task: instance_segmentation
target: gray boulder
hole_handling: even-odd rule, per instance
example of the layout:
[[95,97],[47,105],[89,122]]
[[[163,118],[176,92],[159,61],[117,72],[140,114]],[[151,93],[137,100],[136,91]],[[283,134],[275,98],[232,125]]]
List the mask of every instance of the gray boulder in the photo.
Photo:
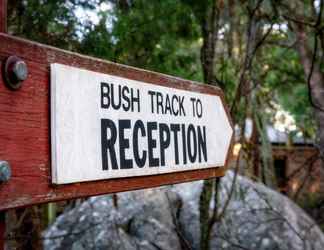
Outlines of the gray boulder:
[[[44,248],[49,250],[68,249],[78,250],[93,249],[119,249],[128,250],[143,249],[147,250],[156,249],[199,249],[199,197],[202,186],[202,181],[152,189],[129,192],[118,194],[118,204],[116,208],[110,195],[90,198],[79,206],[61,215],[52,226],[44,232]],[[211,237],[211,249],[247,249],[251,250],[290,249],[302,250],[311,249],[320,250],[324,249],[324,235],[313,220],[296,205],[287,198],[276,192],[266,187],[239,176],[225,214],[220,221],[214,224]],[[220,212],[228,197],[231,189],[233,173],[229,172],[221,181]],[[213,210],[213,203],[209,211]]]

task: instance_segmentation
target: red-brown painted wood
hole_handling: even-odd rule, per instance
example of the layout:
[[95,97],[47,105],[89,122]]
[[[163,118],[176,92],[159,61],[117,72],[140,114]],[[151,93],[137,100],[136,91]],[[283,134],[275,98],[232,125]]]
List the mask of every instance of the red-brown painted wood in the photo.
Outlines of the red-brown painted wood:
[[[7,0],[0,0],[0,32],[5,33],[7,32]],[[5,219],[5,212],[1,212],[0,210],[0,250],[4,250],[5,244],[5,232],[6,228]],[[0,118],[1,120],[1,116]]]
[[4,34],[0,34],[0,60],[2,64],[9,55],[16,55],[22,58],[27,64],[30,73],[28,78],[23,84],[21,89],[17,91],[11,91],[5,87],[2,77],[0,80],[0,158],[9,162],[12,167],[12,178],[7,184],[0,184],[0,210],[45,202],[70,199],[75,198],[158,186],[169,184],[209,178],[224,175],[226,167],[150,176],[99,181],[57,186],[51,185],[50,166],[50,118],[49,67],[50,63],[59,63],[78,67],[98,72],[111,74],[128,78],[171,87],[216,95],[220,95],[223,101],[223,95],[220,89],[165,75],[138,69],[88,57],[17,38]]
[[7,31],[7,0],[0,0],[0,32],[6,33]]

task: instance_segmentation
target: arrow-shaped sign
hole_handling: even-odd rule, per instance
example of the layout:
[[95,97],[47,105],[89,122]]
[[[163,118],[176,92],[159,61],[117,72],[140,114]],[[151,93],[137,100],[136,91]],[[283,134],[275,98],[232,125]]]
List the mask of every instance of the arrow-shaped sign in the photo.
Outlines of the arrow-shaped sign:
[[233,132],[226,113],[220,96],[213,94],[202,93],[180,89],[176,84],[172,88],[159,85],[91,71],[59,64],[52,64],[51,68],[52,166],[52,181],[56,184],[62,184],[95,180],[160,174],[224,166],[227,156]]
[[28,77],[17,90],[8,89],[3,77],[0,77],[0,116],[2,120],[0,124],[0,159],[12,175],[6,182],[0,183],[0,210],[41,203],[152,187],[215,177],[224,175],[229,157],[233,132],[225,106],[222,91],[218,88],[178,78],[97,59],[47,46],[0,33],[0,57],[4,65],[10,55],[20,57],[28,69]]

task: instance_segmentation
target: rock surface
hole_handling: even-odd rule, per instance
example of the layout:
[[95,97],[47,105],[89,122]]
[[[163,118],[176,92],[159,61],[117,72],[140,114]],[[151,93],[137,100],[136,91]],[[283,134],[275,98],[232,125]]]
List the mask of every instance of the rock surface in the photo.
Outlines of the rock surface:
[[[56,221],[44,234],[44,248],[49,250],[68,249],[78,250],[93,249],[133,250],[138,249],[152,250],[161,249],[199,249],[199,212],[198,205],[202,182],[194,182],[146,190],[135,191],[118,194],[118,204],[116,208],[111,196],[101,196],[90,198],[79,206],[61,215]],[[238,177],[231,201],[222,220],[214,225],[211,240],[211,249],[247,249],[251,250],[290,249],[304,250],[309,249],[324,250],[324,235],[312,219],[286,197],[261,185],[248,180],[243,177]],[[229,172],[221,181],[220,204],[224,204],[228,196],[232,181],[233,173]]]

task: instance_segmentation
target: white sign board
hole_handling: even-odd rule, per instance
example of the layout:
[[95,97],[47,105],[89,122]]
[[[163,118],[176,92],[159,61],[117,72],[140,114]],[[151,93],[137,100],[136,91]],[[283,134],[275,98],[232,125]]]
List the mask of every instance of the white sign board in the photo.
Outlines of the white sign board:
[[224,166],[231,138],[233,132],[219,96],[171,88],[90,71],[59,64],[51,64],[51,129],[52,163],[52,182],[56,184],[62,184],[115,178],[151,175]]

